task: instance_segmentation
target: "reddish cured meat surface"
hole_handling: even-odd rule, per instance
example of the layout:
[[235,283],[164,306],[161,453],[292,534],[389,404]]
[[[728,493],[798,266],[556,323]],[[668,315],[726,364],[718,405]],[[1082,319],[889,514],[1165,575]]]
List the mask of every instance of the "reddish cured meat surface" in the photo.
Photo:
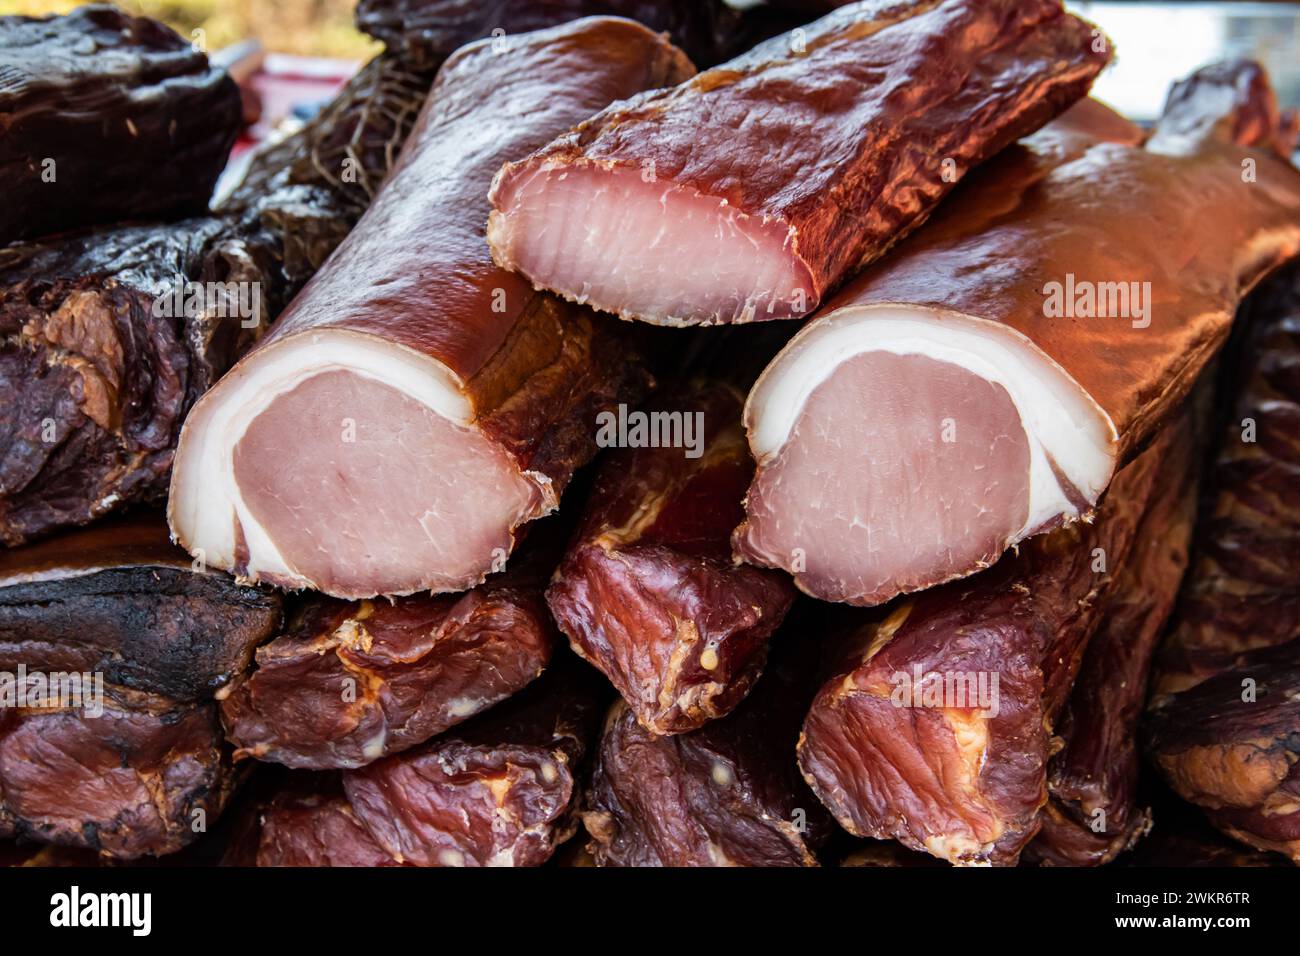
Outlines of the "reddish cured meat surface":
[[251,757],[306,769],[355,768],[415,746],[504,700],[541,674],[551,656],[556,633],[542,597],[544,583],[555,563],[557,547],[532,548],[520,565],[463,595],[419,595],[387,601],[342,602],[326,598],[309,598],[285,633],[256,652],[257,667],[222,700],[221,711],[228,738],[237,747],[236,758]]
[[1175,427],[1117,477],[1094,524],[1076,524],[1038,539],[984,574],[935,589],[891,607],[887,617],[878,612],[846,643],[841,662],[820,690],[804,722],[798,760],[806,778],[843,827],[856,835],[898,840],[906,846],[960,864],[1012,865],[1040,827],[1040,812],[1048,797],[1048,766],[1053,728],[1069,695],[1084,654],[1138,541],[1140,520],[1154,499],[1179,483],[1192,463],[1187,432]]
[[1138,739],[1153,657],[1171,613],[1187,566],[1195,516],[1200,441],[1191,448],[1175,452],[1175,460],[1186,467],[1182,475],[1172,475],[1142,519],[1130,557],[1118,573],[1118,581],[1096,634],[1089,643],[1079,674],[1055,730],[1060,749],[1052,756],[1048,771],[1049,799],[1040,816],[1041,830],[1026,852],[1029,858],[1042,864],[1075,866],[1107,864],[1150,832],[1153,812],[1137,802],[1140,761]]
[[258,866],[296,865],[539,866],[574,832],[579,767],[597,731],[602,687],[598,675],[567,653],[537,682],[489,712],[420,747],[339,775],[317,775],[311,793],[294,792],[263,815]]
[[0,837],[16,836],[66,846],[92,849],[119,860],[172,853],[195,840],[220,814],[233,783],[224,754],[215,705],[177,704],[162,697],[105,685],[102,714],[93,718],[83,709],[0,708]]
[[727,384],[703,382],[669,390],[643,410],[652,414],[674,414],[691,426],[696,447],[625,448],[607,454],[589,497],[584,518],[546,595],[550,610],[575,651],[608,676],[644,727],[656,735],[689,731],[730,711],[748,692],[766,661],[768,641],[792,603],[795,591],[784,575],[735,564],[730,557],[729,533],[741,516],[741,499],[753,470],[740,425],[742,396]]
[[834,829],[821,806],[800,779],[792,757],[799,724],[813,687],[816,655],[788,644],[803,637],[792,619],[783,632],[788,643],[774,651],[774,660],[751,695],[731,713],[693,732],[659,737],[643,728],[625,702],[619,702],[607,715],[596,765],[584,804],[583,823],[592,838],[587,845],[597,866],[817,866],[815,852]]
[[1144,145],[1138,129],[1097,104],[1084,103],[973,174],[925,227],[851,282],[777,355],[749,394],[745,421],[758,472],[746,499],[747,518],[734,537],[737,554],[750,563],[792,571],[801,590],[822,599],[870,606],[972,573],[995,562],[1009,545],[1090,514],[1114,473],[1152,439],[1225,339],[1242,296],[1272,268],[1300,251],[1300,172],[1272,152],[1278,133],[1276,102],[1257,65],[1241,63],[1208,71],[1177,87],[1167,116]]
[[1106,39],[1053,0],[871,1],[847,6],[788,36],[778,37],[677,87],[616,104],[526,159],[505,166],[493,185],[489,239],[498,262],[571,299],[623,316],[666,325],[729,323],[805,316],[852,269],[873,259],[920,221],[970,167],[1038,127],[1083,95],[1109,58]]
[[615,99],[686,78],[691,64],[663,38],[630,21],[595,18],[513,38],[508,55],[484,41],[464,48],[444,65],[393,173],[363,219],[258,347],[188,417],[177,454],[168,512],[178,541],[213,565],[252,579],[354,598],[470,588],[511,551],[517,527],[553,510],[574,468],[595,453],[590,421],[600,409],[635,391],[644,382],[620,335],[598,317],[533,291],[524,280],[492,265],[482,234],[489,180],[505,159],[527,152]]

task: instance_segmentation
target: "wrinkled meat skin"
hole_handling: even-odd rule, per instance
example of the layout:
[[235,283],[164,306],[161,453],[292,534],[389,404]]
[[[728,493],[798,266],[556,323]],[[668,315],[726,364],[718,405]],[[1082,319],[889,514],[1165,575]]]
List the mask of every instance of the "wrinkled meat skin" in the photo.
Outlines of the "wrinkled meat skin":
[[0,141],[0,177],[6,184],[6,201],[0,211],[0,243],[117,221],[178,218],[203,213],[241,125],[239,88],[224,71],[210,66],[205,55],[160,22],[128,16],[105,5],[43,20],[14,16],[0,18],[0,116],[5,116],[5,135]]
[[[1244,83],[1233,98],[1213,94],[1217,72],[1188,82],[1201,92],[1177,98],[1145,148],[1116,140],[1114,129],[1083,137],[1050,126],[977,171],[922,229],[852,281],[823,307],[820,318],[851,307],[896,305],[958,313],[1001,324],[1024,335],[1064,369],[1109,418],[1119,439],[1114,450],[1117,468],[1132,460],[1170,419],[1228,335],[1236,308],[1247,291],[1272,269],[1300,251],[1300,172],[1275,154],[1281,131],[1263,128],[1259,116],[1277,116],[1271,90],[1259,83]],[[1090,281],[1151,281],[1150,327],[1133,329],[1128,321],[1048,319],[1044,314],[1044,276],[1063,281],[1068,273]],[[737,551],[744,559],[767,567],[781,562],[745,546],[745,527],[737,531]],[[826,596],[823,582],[796,573],[797,584],[813,596]],[[1247,158],[1259,172],[1257,182],[1245,183],[1240,173]],[[1227,76],[1252,76],[1257,67],[1238,62]],[[913,581],[907,590],[942,583],[946,576]],[[878,592],[854,603],[878,603],[891,595]],[[1239,145],[1225,139],[1233,131],[1253,138]],[[967,569],[970,574],[998,557],[995,552]],[[761,461],[751,496],[764,480],[765,468]],[[1207,232],[1204,221],[1221,225]],[[1189,286],[1190,273],[1203,278]],[[1099,181],[1116,187],[1098,190]]]
[[164,490],[183,416],[194,403],[262,329],[244,329],[239,320],[205,315],[171,318],[152,314],[157,291],[174,288],[177,274],[193,281],[259,282],[264,293],[263,309],[274,310],[276,288],[270,254],[216,219],[196,219],[165,226],[124,227],[41,243],[17,244],[0,251],[0,388],[17,398],[0,409],[0,541],[11,546],[64,526],[83,524],[127,503],[158,498]]
[[[639,395],[648,383],[619,331],[590,314],[533,292],[523,280],[495,267],[483,245],[481,223],[487,211],[484,187],[505,156],[527,150],[614,98],[690,75],[692,67],[679,51],[635,23],[596,19],[516,39],[509,56],[498,56],[487,42],[465,47],[443,67],[392,174],[358,226],[292,304],[262,345],[283,350],[298,335],[308,344],[316,331],[347,331],[411,349],[444,365],[473,411],[469,427],[502,453],[535,493],[529,507],[504,534],[512,537],[518,525],[552,511],[575,468],[591,459],[596,449],[589,425],[599,411]],[[431,573],[424,586],[343,587],[276,573],[265,576],[273,584],[315,587],[343,598],[465,588],[481,582],[483,573],[465,573],[446,583]],[[200,547],[177,522],[177,500],[186,467],[184,435],[171,496],[173,531],[186,547]],[[249,557],[236,552],[223,564],[247,577]],[[260,346],[239,366],[262,360]],[[221,387],[206,400],[220,409]],[[189,420],[201,419],[206,401]]]
[[[1092,51],[1091,25],[1064,14],[1057,2],[952,1],[940,4],[867,2],[838,11],[805,28],[806,53],[793,52],[790,36],[779,36],[681,86],[618,103],[525,160],[507,166],[493,185],[494,219],[507,210],[515,184],[543,166],[654,169],[654,181],[722,200],[741,214],[788,231],[788,256],[805,281],[760,307],[753,319],[796,318],[812,311],[849,271],[878,257],[903,234],[920,224],[956,181],[941,170],[939,159],[953,159],[958,176],[1016,139],[1035,130],[1085,94],[1110,53]],[[746,311],[674,316],[642,314],[635,303],[590,301],[594,307],[667,325],[740,321]],[[489,228],[497,261],[513,267],[516,259]],[[934,157],[930,166],[918,166],[920,156]],[[555,290],[573,299],[581,290]]]
[[16,836],[65,846],[88,848],[118,860],[173,853],[198,838],[197,820],[210,826],[221,812],[233,782],[224,756],[215,705],[179,705],[157,696],[105,686],[104,714],[94,719],[77,710],[0,710],[0,837]]
[[607,675],[646,728],[656,734],[681,733],[727,713],[745,696],[763,668],[769,638],[787,612],[795,594],[787,579],[772,572],[736,565],[730,558],[729,535],[740,515],[742,497],[753,469],[740,427],[741,397],[728,385],[699,383],[645,408],[704,415],[700,457],[691,459],[682,448],[621,449],[607,454],[588,500],[584,520],[546,595],[554,617],[575,651]]
[[554,662],[543,677],[499,706],[420,747],[341,774],[342,794],[334,793],[331,777],[317,777],[317,793],[307,799],[295,796],[265,815],[257,859],[258,866],[293,865],[535,866],[544,863],[577,826],[574,814],[578,770],[597,730],[602,692],[599,675],[567,654]]
[[[752,694],[730,714],[690,733],[658,737],[645,730],[625,702],[618,702],[608,714],[590,786],[584,802],[583,823],[591,838],[588,847],[598,866],[817,866],[814,852],[829,837],[834,825],[800,779],[791,754],[811,690],[815,653],[787,646],[774,652],[774,659]],[[787,626],[786,637],[798,641],[793,628]]]
[[1171,787],[1183,798],[1206,809],[1212,823],[1227,834],[1259,849],[1276,851],[1300,862],[1300,725],[1300,641],[1244,654],[1240,666],[1211,678],[1175,696],[1148,716],[1144,744]]
[[[1039,836],[1029,847],[1029,857],[1043,864],[1076,866],[1106,864],[1146,834],[1152,824],[1150,811],[1136,804],[1140,765],[1138,734],[1154,653],[1171,613],[1187,565],[1196,507],[1198,440],[1172,452],[1184,469],[1182,476],[1174,474],[1143,517],[1131,556],[1118,573],[1119,580],[1096,635],[1092,638],[1057,729],[1061,749],[1052,757],[1048,774],[1049,802],[1044,808]],[[1093,816],[1100,809],[1105,817]]]
[[281,622],[281,601],[274,593],[239,585],[223,574],[193,571],[189,557],[170,543],[162,515],[138,513],[126,518],[115,518],[32,545],[0,553],[0,670],[14,672],[19,664],[46,671],[99,672],[110,683],[192,704],[208,699],[248,667],[256,647],[275,633]]
[[550,659],[555,633],[543,601],[537,560],[519,565],[468,594],[444,596],[421,595],[388,602],[345,603],[322,597],[310,598],[286,633],[257,650],[257,668],[221,702],[223,721],[238,758],[246,756],[307,769],[355,768],[421,743],[517,692],[541,673]]
[[[841,663],[813,701],[799,745],[799,761],[805,777],[842,826],[855,835],[894,840],[958,864],[1013,865],[1040,827],[1039,813],[1047,799],[1052,730],[1078,673],[1087,643],[1102,619],[1120,573],[1130,559],[1141,517],[1151,501],[1179,482],[1186,469],[1187,431],[1172,429],[1114,480],[1095,523],[1078,523],[1037,539],[983,574],[932,590],[891,607],[887,617],[867,623],[846,645]],[[971,700],[908,708],[904,697],[895,698],[901,673],[915,684],[917,675],[998,674],[996,715]],[[1105,552],[1106,574],[1094,571],[1097,548]]]
[[743,14],[718,0],[517,0],[359,0],[356,11],[357,28],[384,42],[390,52],[411,68],[433,70],[447,57],[464,44],[490,36],[495,29],[504,29],[507,44],[511,35],[542,29],[589,16],[618,16],[636,20],[655,30],[669,33],[673,41],[695,62],[706,66],[787,25],[783,19],[766,17],[756,11]]
[[[1295,574],[1300,538],[1300,452],[1294,426],[1300,415],[1300,272],[1291,266],[1258,292],[1244,311],[1239,363],[1226,380],[1237,391],[1209,477],[1213,490],[1204,503],[1192,566],[1181,595],[1173,626],[1158,659],[1145,733],[1147,753],[1179,796],[1205,809],[1214,825],[1229,835],[1259,849],[1276,851],[1300,861],[1300,619],[1295,612],[1300,596]],[[1253,423],[1255,441],[1246,441],[1248,423]],[[1246,699],[1252,685],[1256,700]]]

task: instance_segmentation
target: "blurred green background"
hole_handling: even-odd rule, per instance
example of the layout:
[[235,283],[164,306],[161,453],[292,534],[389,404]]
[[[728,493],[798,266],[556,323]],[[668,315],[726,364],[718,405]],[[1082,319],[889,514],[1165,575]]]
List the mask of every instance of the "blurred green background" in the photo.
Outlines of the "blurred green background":
[[[120,0],[115,5],[131,13],[147,15],[170,25],[186,38],[192,38],[194,28],[206,30],[204,48],[212,51],[242,39],[257,37],[268,50],[306,55],[359,59],[377,52],[381,45],[355,30],[352,19],[355,0]],[[0,14],[43,15],[68,12],[86,3],[82,0],[0,0]]]

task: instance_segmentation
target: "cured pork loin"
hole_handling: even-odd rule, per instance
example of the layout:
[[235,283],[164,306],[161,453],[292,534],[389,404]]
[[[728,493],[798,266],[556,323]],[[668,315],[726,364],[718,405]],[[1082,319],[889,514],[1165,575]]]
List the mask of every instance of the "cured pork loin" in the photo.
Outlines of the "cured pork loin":
[[212,694],[246,666],[255,646],[279,627],[280,601],[274,594],[238,585],[224,574],[193,570],[188,556],[168,543],[166,524],[157,516],[109,522],[0,555],[0,825],[0,835],[93,850],[118,860],[171,853],[194,841],[217,819],[234,782]]
[[561,528],[534,529],[517,563],[472,591],[455,595],[417,595],[386,601],[345,602],[321,596],[304,599],[285,633],[257,650],[256,669],[223,696],[221,708],[228,739],[237,746],[235,758],[250,757],[305,769],[355,768],[415,746],[498,703],[538,677],[550,660],[556,634],[542,594],[562,547]]
[[422,746],[357,770],[309,776],[296,782],[261,814],[261,833],[256,858],[258,866],[539,866],[574,832],[579,766],[598,729],[602,681],[591,669],[565,654],[534,684],[487,713]]
[[6,184],[6,201],[0,209],[0,242],[120,221],[183,217],[203,213],[240,128],[241,106],[238,87],[223,70],[211,67],[206,56],[169,28],[151,19],[129,16],[108,5],[86,6],[68,15],[42,18],[0,16],[0,112],[5,130],[0,142],[0,179]]
[[1213,488],[1203,507],[1193,562],[1152,682],[1152,708],[1146,728],[1148,754],[1177,794],[1206,810],[1212,822],[1224,832],[1257,848],[1281,852],[1300,862],[1300,758],[1295,747],[1300,724],[1300,594],[1296,573],[1300,562],[1300,274],[1293,265],[1253,296],[1242,319],[1245,329],[1240,365],[1228,376],[1231,415],[1209,477]]
[[[1300,251],[1300,172],[1271,151],[1278,115],[1272,92],[1256,65],[1239,62],[1194,79],[1171,96],[1170,111],[1144,145],[1136,128],[1093,102],[1084,104],[977,172],[922,230],[856,279],[798,333],[759,378],[746,403],[745,424],[758,466],[734,548],[748,562],[792,571],[801,590],[825,600],[872,605],[986,568],[1017,541],[1089,515],[1115,472],[1151,440],[1225,340],[1241,297],[1272,268]],[[1240,127],[1253,138],[1239,145],[1230,139],[1242,115],[1270,120]]]
[[673,89],[651,93],[612,106],[529,157],[505,166],[493,184],[488,236],[497,262],[568,298],[618,315],[664,325],[712,324],[801,317],[810,312],[849,271],[875,258],[923,218],[971,167],[1044,123],[1083,95],[1109,58],[1108,41],[1089,24],[1065,13],[1058,0],[871,0],[843,8],[788,36],[778,37]]
[[774,18],[755,11],[741,11],[720,0],[505,0],[360,0],[355,13],[358,28],[384,42],[388,50],[405,64],[418,69],[434,69],[463,44],[492,36],[502,48],[513,44],[515,35],[593,16],[618,16],[635,20],[655,30],[669,33],[673,42],[697,64],[711,64],[726,56],[724,51],[740,51],[746,42],[757,39],[756,30],[769,33],[786,25],[789,18]]
[[816,866],[815,852],[835,828],[822,807],[800,779],[792,757],[800,721],[815,685],[816,654],[792,645],[805,636],[793,617],[783,630],[784,644],[774,651],[774,660],[749,697],[731,713],[690,733],[659,737],[647,730],[625,702],[620,701],[608,713],[583,813],[583,824],[592,838],[587,846],[597,866]]
[[654,446],[623,448],[607,454],[596,478],[579,529],[546,594],[550,610],[575,651],[605,673],[630,705],[635,719],[654,735],[686,732],[730,711],[746,694],[763,669],[769,639],[791,606],[796,591],[783,574],[733,563],[729,535],[742,513],[741,499],[754,470],[739,421],[744,396],[728,383],[704,380],[667,390],[637,412],[648,443],[655,429]]
[[982,575],[931,590],[875,613],[852,635],[806,717],[797,753],[805,777],[842,826],[855,835],[894,840],[956,864],[1013,865],[1040,827],[1040,812],[1047,800],[1054,728],[1069,696],[1089,641],[1108,609],[1126,571],[1150,544],[1143,535],[1163,537],[1168,529],[1143,522],[1144,513],[1167,515],[1160,496],[1174,494],[1195,462],[1194,442],[1185,421],[1163,432],[1159,440],[1117,476],[1094,523],[1078,523],[1036,539]]
[[659,36],[628,20],[594,18],[516,38],[507,55],[485,41],[464,48],[445,64],[394,172],[358,226],[281,318],[272,333],[194,408],[181,435],[168,510],[176,539],[210,564],[286,587],[309,587],[343,599],[464,589],[478,583],[509,554],[517,527],[552,510],[575,467],[594,455],[593,417],[643,381],[620,336],[595,316],[533,291],[524,280],[493,266],[482,237],[488,183],[503,159],[526,152],[618,97],[683,79],[692,69],[683,55]]

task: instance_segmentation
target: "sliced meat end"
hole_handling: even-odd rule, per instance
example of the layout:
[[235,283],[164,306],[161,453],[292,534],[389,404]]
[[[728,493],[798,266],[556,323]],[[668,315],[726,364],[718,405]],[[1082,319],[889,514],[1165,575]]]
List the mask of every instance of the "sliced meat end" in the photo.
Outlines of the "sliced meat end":
[[497,264],[526,275],[536,284],[578,302],[631,319],[672,326],[703,325],[793,318],[811,311],[819,297],[810,272],[796,253],[794,231],[782,221],[749,216],[722,199],[654,177],[653,171],[614,166],[546,164],[539,167],[506,166],[494,187],[488,235]]
[[514,528],[554,507],[548,481],[521,470],[508,453],[473,426],[471,407],[445,366],[400,346],[348,332],[304,332],[253,354],[198,405],[186,424],[179,447],[169,506],[173,531],[182,545],[209,565],[285,587],[308,587],[342,598],[462,590],[483,580],[512,550]]
[[748,398],[745,421],[758,470],[746,501],[746,518],[732,540],[738,555],[751,563],[790,570],[802,590],[820,599],[870,606],[968,574],[992,564],[1006,548],[1034,533],[1088,513],[1108,483],[1115,461],[1115,430],[1108,417],[1058,365],[1009,327],[954,313],[891,305],[845,308],[811,324],[771,363]]

